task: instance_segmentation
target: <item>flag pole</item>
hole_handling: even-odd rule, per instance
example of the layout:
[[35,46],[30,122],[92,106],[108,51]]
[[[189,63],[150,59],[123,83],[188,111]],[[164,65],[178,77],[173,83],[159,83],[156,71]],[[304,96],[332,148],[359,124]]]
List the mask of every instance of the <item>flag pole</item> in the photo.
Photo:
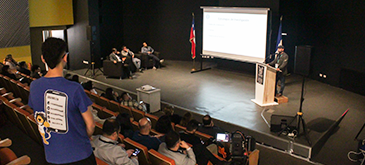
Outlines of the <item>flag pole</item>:
[[[195,58],[197,57],[194,57],[193,60],[193,69],[192,67],[191,71],[196,71],[195,64]],[[194,12],[192,12],[192,15],[194,21]],[[195,25],[194,24],[194,26],[195,26]],[[195,36],[194,35],[194,37],[195,37]]]

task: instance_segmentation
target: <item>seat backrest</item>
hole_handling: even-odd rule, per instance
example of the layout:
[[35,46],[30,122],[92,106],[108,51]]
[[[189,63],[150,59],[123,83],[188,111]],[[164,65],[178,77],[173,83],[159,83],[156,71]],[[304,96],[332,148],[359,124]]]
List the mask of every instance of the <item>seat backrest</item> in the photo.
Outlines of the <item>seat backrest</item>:
[[121,113],[126,113],[130,115],[132,118],[133,116],[133,115],[131,111],[131,108],[127,106],[122,105],[118,105],[120,106]]
[[25,86],[25,85],[19,82],[17,84],[20,92],[20,96],[25,104],[29,103],[28,102],[28,99],[29,95],[28,97],[27,93],[24,88]]
[[204,142],[207,142],[210,138],[214,138],[212,136],[198,131],[196,131],[195,134],[196,135],[201,138]]
[[1,148],[0,151],[0,165],[4,165],[9,163],[10,162],[16,159],[17,159],[17,157],[13,151],[11,149],[7,148]]
[[38,133],[38,129],[36,130],[34,130],[30,122],[27,117],[28,116],[32,114],[20,108],[16,107],[14,110],[17,114],[25,129],[29,137],[31,137],[33,139],[37,139],[37,135],[36,134]]
[[91,92],[85,89],[84,90],[87,96],[91,99]]
[[175,131],[178,132],[185,131],[186,129],[186,127],[184,127],[178,124],[175,124]]
[[150,161],[152,165],[175,165],[175,164],[174,160],[168,157],[163,155],[156,151],[152,149],[151,148],[148,152]]
[[109,108],[110,107],[109,102],[110,100],[102,96],[101,95],[97,101],[96,99],[96,103],[101,106],[107,108]]
[[109,164],[100,159],[96,157],[95,157],[97,165],[107,165]]
[[139,164],[147,165],[150,164],[148,155],[148,151],[147,147],[143,145],[128,138],[125,138],[124,141],[124,143],[126,147],[126,149],[139,149],[140,151],[140,153],[138,155],[138,160]]
[[152,129],[155,129],[156,124],[159,118],[156,116],[151,114],[145,113],[145,117],[148,117],[150,119],[152,127]]
[[96,103],[100,102],[99,99],[99,95],[98,95],[94,93],[90,93],[90,98],[92,102]]
[[113,100],[110,100],[109,105],[110,106],[109,109],[110,110],[114,112],[117,112],[122,113],[120,109],[119,103]]
[[138,131],[139,129],[139,125],[137,121],[131,121],[132,125],[134,131]]
[[13,104],[7,101],[2,102],[5,104],[5,108],[4,109],[6,113],[10,118],[11,123],[12,122],[20,129],[24,132],[27,133],[24,127],[17,114],[13,109],[17,107]]
[[95,127],[93,135],[102,135],[103,133],[102,129],[103,125],[101,123],[97,122],[95,123]]
[[138,121],[144,117],[145,113],[145,112],[132,108],[131,109],[131,110],[133,117],[135,121]]
[[33,129],[35,131],[36,137],[36,138],[32,140],[34,140],[39,144],[43,146],[43,141],[38,129],[38,126],[34,118],[34,115],[32,114],[30,115],[28,115],[27,118]]
[[258,165],[259,159],[259,150],[255,149],[254,151],[249,154],[249,165]]
[[13,79],[11,79],[10,82],[10,84],[14,92],[17,97],[20,97],[20,91],[17,84],[19,82]]

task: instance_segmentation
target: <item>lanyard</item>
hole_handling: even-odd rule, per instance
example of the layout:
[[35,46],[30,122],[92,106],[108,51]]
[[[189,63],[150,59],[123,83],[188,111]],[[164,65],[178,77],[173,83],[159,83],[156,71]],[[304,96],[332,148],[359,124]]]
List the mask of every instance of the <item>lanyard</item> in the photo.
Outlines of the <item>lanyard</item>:
[[282,58],[282,52],[278,58],[277,63],[279,63],[281,56]]

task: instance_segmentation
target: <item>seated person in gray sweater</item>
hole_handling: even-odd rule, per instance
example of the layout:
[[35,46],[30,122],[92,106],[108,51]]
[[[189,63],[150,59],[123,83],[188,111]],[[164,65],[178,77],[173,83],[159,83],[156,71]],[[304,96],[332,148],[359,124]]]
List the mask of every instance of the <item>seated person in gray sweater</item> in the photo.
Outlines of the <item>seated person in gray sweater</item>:
[[195,165],[196,163],[195,155],[192,149],[185,141],[181,141],[180,138],[179,134],[173,131],[170,131],[170,132],[166,134],[165,141],[165,142],[160,144],[158,151],[160,153],[174,160],[176,165]]

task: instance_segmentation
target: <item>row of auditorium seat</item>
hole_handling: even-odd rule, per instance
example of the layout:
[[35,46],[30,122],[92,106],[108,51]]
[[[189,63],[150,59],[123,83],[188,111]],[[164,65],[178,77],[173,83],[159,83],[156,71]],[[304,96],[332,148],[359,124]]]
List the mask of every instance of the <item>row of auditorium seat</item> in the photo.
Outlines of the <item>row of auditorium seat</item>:
[[7,147],[11,146],[12,142],[9,138],[2,140],[0,138],[0,165],[21,165],[30,164],[31,160],[29,156],[25,155],[18,158],[16,154],[9,148]]
[[[33,110],[24,103],[27,103],[29,94],[29,87],[15,80],[6,77],[0,74],[0,84],[6,88],[0,88],[0,100],[2,100],[5,106],[5,111],[10,121],[23,131],[26,134],[38,143],[43,146],[42,138],[39,133],[37,124],[34,118]],[[131,115],[131,120],[135,131],[139,129],[137,121],[143,117],[147,117],[151,120],[152,128],[154,128],[157,122],[158,118],[157,116],[132,108],[121,105],[118,103],[97,95],[85,90],[86,94],[94,101],[92,107],[98,111],[98,115],[102,120],[114,116],[116,117],[119,113],[127,113]],[[140,164],[175,164],[173,160],[157,152],[152,149],[148,151],[146,147],[128,138],[124,138],[121,134],[119,140],[125,143],[127,149],[132,149],[139,148],[141,152],[138,157]],[[102,134],[102,123],[96,123],[94,135]],[[198,136],[205,140],[211,138],[211,136],[197,132]],[[179,125],[175,125],[172,123],[174,130],[179,131],[183,130],[186,128]],[[98,164],[104,164],[103,160],[97,159]],[[153,129],[150,134],[160,134]],[[16,98],[15,96],[19,97],[21,98]]]

